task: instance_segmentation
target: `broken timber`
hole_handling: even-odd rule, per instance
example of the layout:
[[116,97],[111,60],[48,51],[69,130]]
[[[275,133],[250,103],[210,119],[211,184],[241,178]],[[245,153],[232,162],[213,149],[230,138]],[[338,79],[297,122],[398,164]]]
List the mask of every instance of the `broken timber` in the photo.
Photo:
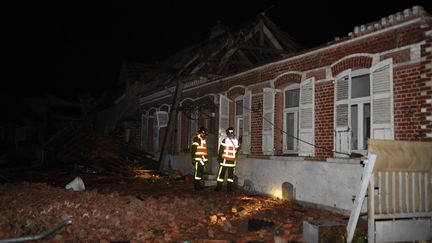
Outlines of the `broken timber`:
[[360,186],[360,190],[357,192],[349,220],[346,228],[347,230],[347,242],[351,242],[353,238],[355,229],[358,221],[363,203],[374,167],[377,155],[369,152],[368,155],[368,160],[364,161],[365,167],[364,165]]
[[164,139],[160,155],[159,163],[160,163],[159,167],[159,171],[162,171],[164,167],[165,159],[166,161],[166,156],[168,149],[167,149],[169,141],[171,141],[172,134],[175,126],[175,120],[178,110],[177,108],[181,98],[181,94],[183,90],[184,84],[182,81],[177,81],[176,91],[175,94],[171,108],[169,116],[167,128]]

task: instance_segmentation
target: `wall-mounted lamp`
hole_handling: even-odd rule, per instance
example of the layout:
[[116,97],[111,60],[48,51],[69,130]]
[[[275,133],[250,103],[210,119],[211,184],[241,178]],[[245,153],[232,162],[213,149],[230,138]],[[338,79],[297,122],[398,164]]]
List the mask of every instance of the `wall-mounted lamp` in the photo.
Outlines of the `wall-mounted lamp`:
[[404,111],[405,116],[409,116],[412,115],[413,111],[411,107],[406,107],[405,106]]

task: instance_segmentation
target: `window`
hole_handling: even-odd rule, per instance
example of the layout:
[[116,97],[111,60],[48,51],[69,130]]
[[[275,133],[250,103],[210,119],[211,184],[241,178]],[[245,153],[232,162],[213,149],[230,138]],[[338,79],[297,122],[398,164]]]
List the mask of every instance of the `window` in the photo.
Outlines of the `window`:
[[141,115],[141,150],[147,151],[148,149],[148,142],[147,144],[148,138],[148,115],[146,112]]
[[367,150],[367,141],[370,137],[370,103],[359,103],[351,105],[351,149],[356,151]]
[[[369,138],[380,139],[393,139],[393,132],[394,128],[393,119],[393,82],[392,59],[387,59],[373,66],[369,69],[362,69],[353,71],[347,70],[338,75],[335,82],[335,106],[334,110],[335,142],[335,151],[349,154],[352,152],[366,153],[367,149],[367,143]],[[340,156],[336,152],[335,156]]]
[[370,75],[368,74],[364,75],[361,75],[356,77],[352,77],[351,86],[352,84],[351,91],[351,98],[368,97],[370,96]]
[[153,129],[152,133],[153,137],[152,136],[153,142],[153,152],[159,152],[159,128],[157,119],[156,112],[154,113],[153,122]]
[[283,136],[283,153],[296,153],[298,150],[298,141],[299,140],[295,139],[299,137],[298,121],[299,115],[299,98],[300,90],[298,84],[294,84],[287,87],[284,91],[284,111],[283,115],[284,119],[284,131],[286,132]]
[[351,150],[356,151],[362,151],[367,149],[367,141],[370,137],[370,77],[369,73],[367,74],[355,76],[357,72],[353,72],[351,79],[351,99],[350,103],[351,111],[351,122],[350,126],[351,138]]

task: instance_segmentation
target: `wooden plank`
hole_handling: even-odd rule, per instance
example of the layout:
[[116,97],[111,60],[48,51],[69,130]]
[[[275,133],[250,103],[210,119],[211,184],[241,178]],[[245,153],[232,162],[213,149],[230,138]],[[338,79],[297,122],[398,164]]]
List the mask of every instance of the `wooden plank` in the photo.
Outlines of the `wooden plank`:
[[432,217],[432,212],[417,212],[415,213],[403,213],[389,214],[375,215],[375,219],[390,219],[405,218],[409,218],[428,217]]
[[169,116],[168,124],[160,156],[159,163],[160,163],[159,167],[159,171],[163,170],[166,158],[167,152],[168,143],[171,142],[172,134],[176,125],[175,120],[178,110],[178,105],[180,101],[182,92],[183,91],[184,83],[180,81],[177,81],[177,85],[176,90],[171,108]]
[[405,200],[406,212],[410,212],[409,205],[409,177],[408,172],[405,172]]
[[415,189],[416,191],[415,182],[415,174],[417,173],[413,172],[412,173],[412,212],[416,212],[416,198]]
[[394,170],[392,173],[392,205],[393,209],[392,212],[395,213],[396,213],[396,176]]
[[399,172],[399,194],[398,192],[399,196],[399,211],[400,213],[404,212],[403,208],[402,199],[402,172]]
[[385,213],[390,213],[389,206],[389,178],[388,173],[390,173],[386,171],[385,174]]
[[365,164],[360,185],[360,189],[357,193],[353,207],[346,229],[347,229],[347,242],[351,242],[353,237],[358,220],[361,210],[364,199],[366,195],[367,190],[372,173],[375,163],[377,155],[373,153],[368,153],[368,159],[364,162]]
[[368,241],[373,242],[375,242],[375,190],[374,175],[372,175],[370,179],[369,187],[368,206]]
[[428,192],[429,178],[429,174],[427,173],[425,173],[424,185],[425,187],[425,211],[428,212],[429,210],[429,203]]
[[252,46],[252,45],[241,44],[240,46],[239,44],[239,48],[242,49],[255,50],[255,51],[271,53],[278,54],[287,54],[288,52],[284,50],[275,49],[263,47]]
[[378,214],[382,214],[383,210],[382,212],[382,191],[383,193],[382,187],[383,189],[382,184],[382,173],[380,172],[378,172]]
[[423,240],[427,240],[432,238],[432,232],[430,229],[432,228],[431,219],[430,218],[426,219],[406,220],[390,220],[376,221],[376,235],[375,242],[410,242]]
[[423,202],[422,198],[423,194],[422,185],[422,173],[419,173],[419,178],[418,176],[419,184],[419,211],[422,212],[423,208]]

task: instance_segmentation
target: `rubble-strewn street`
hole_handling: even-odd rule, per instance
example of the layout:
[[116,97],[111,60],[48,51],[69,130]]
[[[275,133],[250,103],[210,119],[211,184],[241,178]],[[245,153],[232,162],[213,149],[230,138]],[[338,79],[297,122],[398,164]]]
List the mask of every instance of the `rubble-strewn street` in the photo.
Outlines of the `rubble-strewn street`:
[[[34,170],[33,176],[23,175],[31,182],[17,182],[19,175],[16,171],[3,170],[4,179],[9,178],[10,182],[0,185],[0,207],[2,211],[0,218],[0,237],[7,238],[35,235],[67,219],[71,219],[72,223],[46,238],[47,242],[185,242],[289,242],[302,241],[302,222],[307,219],[326,219],[338,221],[347,220],[344,217],[310,207],[277,199],[252,194],[238,187],[234,193],[222,192],[216,193],[209,187],[201,191],[195,191],[188,176],[181,176],[175,173],[159,176],[146,171],[141,171],[136,176],[110,179],[110,174],[81,174],[87,190],[81,192],[63,189],[65,185],[75,177],[50,170],[45,174],[40,170]],[[111,178],[117,178],[112,173]]]

